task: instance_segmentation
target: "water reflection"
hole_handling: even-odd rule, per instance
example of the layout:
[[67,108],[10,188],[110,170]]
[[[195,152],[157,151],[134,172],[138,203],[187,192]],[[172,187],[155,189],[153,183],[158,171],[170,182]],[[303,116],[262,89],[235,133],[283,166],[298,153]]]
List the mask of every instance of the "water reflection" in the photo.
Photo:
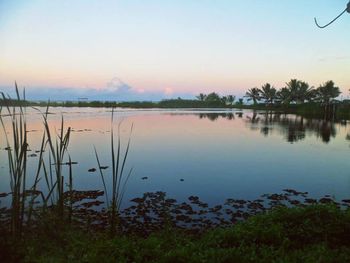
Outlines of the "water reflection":
[[[306,134],[314,135],[318,138],[321,138],[324,143],[328,143],[330,140],[336,136],[336,121],[332,120],[319,119],[313,118],[306,118],[302,116],[286,114],[268,112],[264,113],[259,113],[255,112],[250,116],[246,116],[246,120],[247,124],[252,130],[260,129],[260,131],[264,136],[268,136],[271,132],[276,131],[285,137],[286,140],[291,143],[300,141],[305,139]],[[346,125],[346,122],[342,121],[342,125]]]
[[234,114],[230,112],[228,113],[218,113],[212,112],[214,113],[199,113],[198,115],[200,119],[204,119],[206,118],[212,121],[216,121],[219,117],[222,118],[230,120],[236,119],[235,118]]
[[[294,115],[269,112],[244,110],[187,110],[151,110],[118,111],[115,116],[124,121],[121,132],[123,142],[128,138],[129,132],[127,128],[133,123],[135,127],[132,138],[130,155],[128,160],[129,168],[136,167],[129,183],[125,201],[146,192],[162,191],[179,200],[193,194],[200,196],[205,200],[215,203],[219,203],[226,198],[232,196],[246,199],[255,198],[261,193],[277,192],[286,187],[309,191],[315,195],[334,194],[341,199],[349,196],[350,183],[348,173],[350,166],[348,161],[350,153],[349,149],[350,133],[345,120],[327,120]],[[73,167],[75,187],[80,190],[103,189],[97,172],[88,172],[92,168],[97,168],[92,146],[96,146],[101,154],[102,165],[110,165],[110,109],[58,109],[54,108],[50,117],[50,123],[54,131],[60,129],[61,112],[64,110],[66,125],[72,127],[72,136],[69,152],[73,161],[78,163]],[[35,112],[28,114],[29,141],[33,156],[28,159],[28,174],[33,174],[37,166],[37,158],[34,154],[40,145],[42,132],[42,117]],[[6,173],[8,165],[3,134],[0,130],[0,192],[6,192],[10,183]],[[319,162],[320,158],[328,162]]]
[[[330,142],[331,138],[335,138],[337,134],[336,125],[344,126],[348,125],[346,120],[333,120],[314,118],[305,118],[307,117],[292,114],[288,114],[272,112],[259,112],[255,111],[246,113],[244,117],[244,112],[219,112],[199,113],[198,115],[200,119],[208,119],[211,121],[215,121],[221,118],[229,120],[235,120],[235,117],[241,118],[245,117],[244,120],[249,128],[254,131],[260,131],[261,134],[266,137],[270,135],[274,132],[276,132],[285,137],[286,141],[292,143],[300,141],[305,139],[307,134],[314,135],[325,143]],[[349,133],[345,139],[350,140],[350,135]]]
[[199,113],[198,115],[200,119],[208,119],[212,121],[215,121],[220,118],[230,120],[234,120],[236,115],[238,118],[242,118],[243,116],[243,112],[208,112],[206,113]]

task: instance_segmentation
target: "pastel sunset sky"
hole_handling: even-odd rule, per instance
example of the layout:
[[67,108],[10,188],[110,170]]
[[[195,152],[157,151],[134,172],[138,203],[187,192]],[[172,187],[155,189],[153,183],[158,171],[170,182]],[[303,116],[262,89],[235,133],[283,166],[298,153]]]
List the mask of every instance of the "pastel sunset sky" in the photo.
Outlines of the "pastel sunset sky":
[[350,86],[350,14],[345,14],[335,23],[323,30],[316,27],[313,21],[315,15],[320,23],[325,24],[341,12],[347,4],[346,0],[203,0],[44,0],[0,0],[0,90],[12,90],[15,79],[20,86],[26,86],[29,98],[71,99],[82,96],[94,99],[134,100],[138,99],[151,100],[180,96],[190,98],[201,92],[207,93],[213,91],[223,94],[242,96],[248,88],[259,87],[267,81],[279,88],[292,78],[308,81],[310,85],[316,86],[332,79],[347,97]]

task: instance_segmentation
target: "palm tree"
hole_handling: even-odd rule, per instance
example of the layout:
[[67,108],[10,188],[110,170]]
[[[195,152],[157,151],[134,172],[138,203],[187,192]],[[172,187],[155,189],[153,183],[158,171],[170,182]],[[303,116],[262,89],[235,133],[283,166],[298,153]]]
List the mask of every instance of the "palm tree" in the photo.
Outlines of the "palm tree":
[[291,93],[289,88],[285,87],[284,87],[278,91],[276,95],[276,98],[280,103],[285,104],[289,104],[291,100]]
[[249,101],[253,100],[254,105],[258,104],[257,103],[260,99],[260,93],[259,89],[255,87],[256,88],[252,88],[247,91],[244,97],[247,97],[248,102]]
[[315,102],[321,102],[321,98],[320,100],[318,89],[315,89],[313,86],[312,88],[308,94],[308,98],[307,99],[310,103],[311,101]]
[[226,96],[222,96],[221,98],[222,104],[223,102],[226,106],[228,103],[228,97]]
[[289,89],[290,95],[290,101],[294,101],[297,102],[298,98],[298,94],[300,87],[300,81],[296,79],[291,79],[290,81],[286,83],[287,88]]
[[234,105],[233,104],[235,100],[235,96],[233,95],[228,95],[227,97],[227,101],[230,105]]
[[311,101],[312,100],[314,96],[313,87],[310,87],[308,83],[306,82],[295,79],[291,79],[288,83],[286,83],[288,90],[289,88],[290,96],[290,101],[295,101],[297,104],[304,103],[305,100]]
[[265,103],[268,104],[273,104],[273,103],[276,98],[276,94],[277,92],[275,88],[268,83],[264,84],[266,85],[261,86],[263,87],[259,90],[260,94],[260,97],[265,100]]
[[304,103],[305,100],[310,101],[314,98],[314,88],[309,86],[309,85],[307,82],[301,81],[299,83],[299,89],[297,93],[297,103]]
[[340,95],[341,91],[340,93],[339,87],[335,87],[335,85],[333,81],[327,81],[327,82],[320,86],[317,90],[317,95],[319,100],[326,105],[329,105],[332,100]]
[[201,93],[197,96],[196,97],[197,99],[201,101],[205,101],[206,97],[206,95],[202,93]]

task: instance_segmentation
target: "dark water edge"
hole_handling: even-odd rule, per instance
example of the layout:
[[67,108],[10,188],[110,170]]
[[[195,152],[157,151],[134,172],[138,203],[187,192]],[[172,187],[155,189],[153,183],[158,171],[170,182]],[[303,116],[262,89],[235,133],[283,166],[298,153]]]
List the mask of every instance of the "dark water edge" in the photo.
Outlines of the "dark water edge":
[[[343,210],[350,208],[350,199],[336,200],[333,196],[327,195],[318,199],[310,198],[307,192],[300,192],[293,189],[284,189],[281,193],[265,194],[254,200],[248,200],[229,198],[223,203],[211,206],[204,202],[197,196],[189,196],[186,202],[179,202],[172,198],[167,196],[165,192],[148,192],[139,197],[136,197],[130,200],[131,205],[117,213],[117,233],[135,234],[141,236],[147,236],[168,227],[185,230],[191,233],[201,233],[213,228],[222,227],[229,227],[237,223],[259,214],[264,214],[278,208],[306,207],[317,205],[331,205]],[[97,231],[104,231],[110,228],[110,217],[111,209],[106,209],[106,205],[103,200],[104,192],[99,190],[91,191],[81,191],[73,190],[64,193],[65,213],[60,216],[60,220],[65,220],[69,218],[69,223],[77,227]],[[44,214],[54,212],[58,206],[52,205],[43,209],[38,201],[31,215],[32,219],[29,223],[24,222],[25,228],[35,228],[40,221]],[[10,207],[0,207],[0,218],[1,228],[10,232],[12,211]],[[27,191],[27,198],[36,197],[41,193]],[[11,194],[1,193],[0,200],[6,198],[11,198]]]
[[0,262],[185,262],[307,262],[349,262],[350,256],[350,242],[348,238],[350,231],[350,210],[341,210],[331,205],[312,205],[312,206],[292,208],[277,208],[268,213],[251,217],[245,221],[226,228],[214,228],[200,234],[195,234],[168,226],[161,230],[146,237],[127,234],[110,235],[72,226],[61,221],[55,221],[53,217],[42,218],[41,226],[25,233],[22,240],[15,240],[3,233],[0,243]]
[[69,108],[73,107],[102,108],[124,108],[147,109],[196,109],[211,108],[216,109],[220,108],[225,109],[245,109],[258,110],[275,111],[285,113],[301,114],[310,116],[311,117],[330,118],[337,116],[340,118],[350,118],[350,104],[348,100],[340,101],[336,101],[325,105],[317,102],[309,102],[297,104],[268,104],[264,103],[250,104],[237,103],[229,104],[219,101],[205,101],[177,98],[179,99],[169,99],[156,102],[150,101],[133,101],[127,102],[105,101],[43,101],[39,102],[18,100],[14,99],[5,101],[0,98],[0,106],[36,107],[65,107]]
[[96,199],[104,193],[97,191],[82,192],[76,191],[65,194],[81,204],[74,208],[69,218],[69,206],[64,217],[59,216],[53,206],[45,212],[36,211],[36,220],[25,226],[21,237],[13,237],[6,221],[6,213],[11,211],[1,208],[0,213],[0,232],[2,236],[0,240],[0,262],[278,262],[348,262],[350,258],[350,242],[348,238],[350,231],[350,200],[343,200],[339,203],[329,196],[316,200],[308,198],[306,192],[299,192],[292,189],[286,189],[280,194],[265,194],[258,200],[249,201],[245,200],[229,199],[221,206],[209,207],[195,196],[191,196],[188,203],[178,203],[161,192],[146,193],[141,197],[131,200],[136,204],[120,213],[118,220],[118,231],[113,233],[108,230],[108,212],[101,210],[90,209],[99,205]]

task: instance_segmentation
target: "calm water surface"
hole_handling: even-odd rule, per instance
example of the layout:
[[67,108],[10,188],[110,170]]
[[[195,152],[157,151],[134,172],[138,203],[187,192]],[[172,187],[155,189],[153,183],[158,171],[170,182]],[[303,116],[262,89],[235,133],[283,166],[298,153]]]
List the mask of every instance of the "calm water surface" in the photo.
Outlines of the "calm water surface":
[[[318,119],[309,119],[294,115],[277,114],[251,111],[171,110],[128,110],[118,109],[115,117],[114,126],[122,119],[121,134],[123,148],[125,148],[131,124],[135,125],[131,140],[131,148],[127,162],[127,169],[133,167],[134,171],[128,184],[124,205],[132,198],[148,191],[165,191],[169,196],[182,200],[191,195],[197,195],[211,204],[223,202],[226,198],[233,197],[249,199],[257,198],[260,194],[279,192],[285,188],[293,188],[302,191],[308,191],[310,196],[317,197],[329,194],[339,199],[350,197],[350,127],[348,121],[330,122]],[[90,173],[88,169],[97,167],[93,146],[97,148],[100,155],[101,165],[111,166],[110,132],[111,122],[111,109],[69,108],[51,108],[50,122],[53,129],[59,130],[61,114],[65,119],[66,125],[73,128],[69,150],[72,160],[79,163],[73,166],[74,188],[80,190],[102,189],[102,183],[98,172]],[[40,148],[40,140],[43,132],[42,119],[37,112],[28,109],[28,124],[30,147],[33,152]],[[7,191],[9,184],[4,134],[0,132],[0,192]],[[29,157],[29,174],[33,176],[38,157]],[[109,175],[110,168],[105,171]]]

